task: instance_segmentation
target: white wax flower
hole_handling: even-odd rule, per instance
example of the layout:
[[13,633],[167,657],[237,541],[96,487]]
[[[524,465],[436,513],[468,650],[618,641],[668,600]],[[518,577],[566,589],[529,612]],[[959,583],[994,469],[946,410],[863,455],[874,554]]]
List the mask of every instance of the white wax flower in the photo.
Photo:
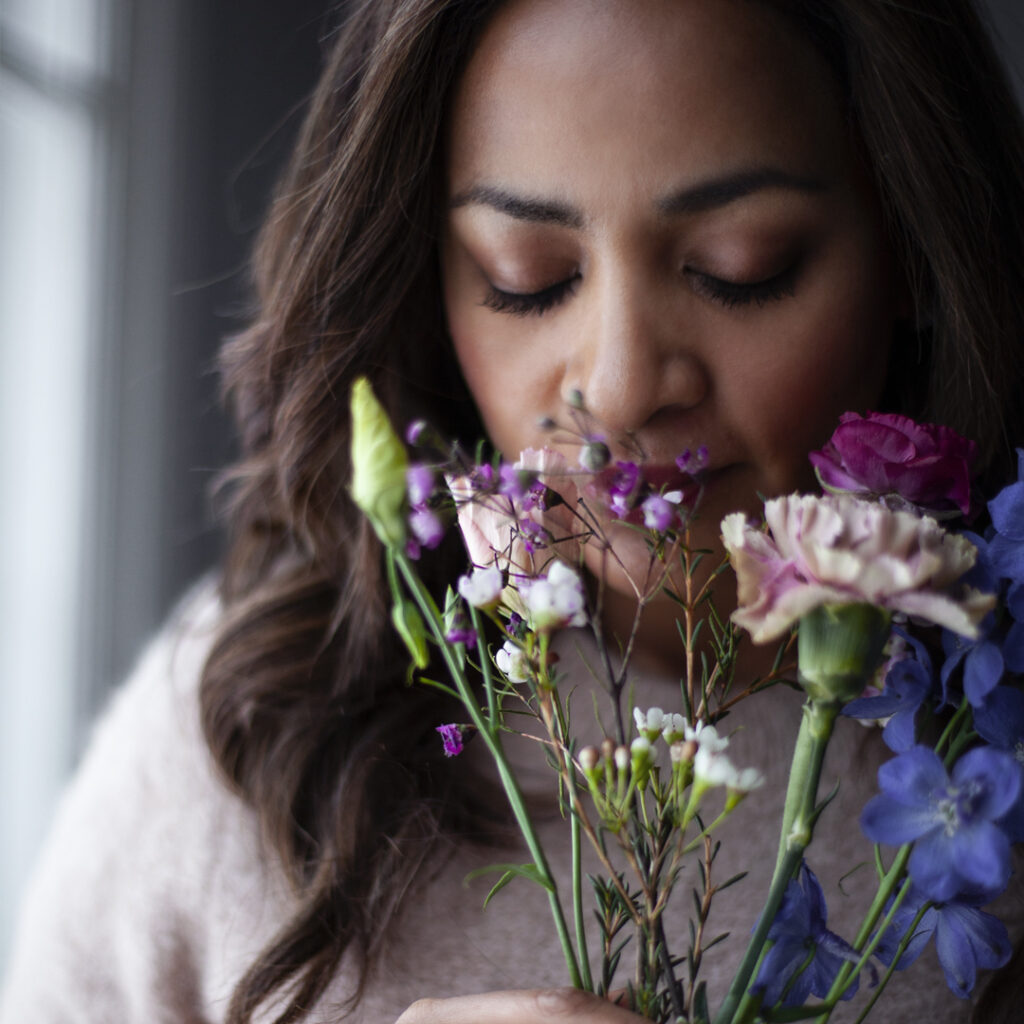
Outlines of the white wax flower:
[[470,604],[478,608],[486,608],[497,604],[501,596],[504,585],[503,574],[498,568],[492,566],[485,568],[474,568],[470,574],[461,576],[457,584],[460,595]]
[[725,750],[729,744],[728,738],[720,736],[714,726],[698,721],[692,728],[688,724],[684,724],[684,740],[695,742],[710,753],[715,753]]
[[666,742],[671,745],[685,738],[687,723],[683,715],[677,713],[665,714],[662,724],[662,735]]
[[649,741],[656,739],[661,734],[666,716],[661,708],[653,707],[645,712],[638,708],[634,708],[633,713],[634,719],[638,733],[643,736]]
[[579,575],[565,563],[556,560],[551,565],[546,576],[521,583],[519,590],[528,610],[532,627],[540,632],[568,626],[581,626],[586,624],[583,587]]
[[712,749],[711,745],[700,744],[694,759],[694,776],[708,786],[722,785],[734,788],[740,774],[727,755],[720,750]]
[[495,653],[495,662],[499,670],[511,683],[523,683],[529,681],[529,663],[525,652],[511,641],[505,641],[502,648]]
[[730,787],[744,793],[748,793],[763,786],[765,782],[763,774],[757,769],[753,767],[748,767],[739,771],[737,776]]

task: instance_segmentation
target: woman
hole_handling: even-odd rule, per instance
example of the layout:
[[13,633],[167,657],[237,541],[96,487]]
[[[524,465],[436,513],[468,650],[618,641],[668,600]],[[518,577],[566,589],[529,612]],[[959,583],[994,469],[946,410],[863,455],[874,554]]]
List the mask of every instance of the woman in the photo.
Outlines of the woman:
[[[413,1004],[405,1021],[635,1020],[610,1002],[543,991],[476,993],[491,987],[528,989],[558,977],[535,945],[530,907],[483,919],[455,887],[468,865],[507,858],[477,846],[509,843],[490,780],[441,761],[432,727],[452,717],[431,690],[404,687],[405,663],[392,640],[378,545],[347,499],[345,396],[354,377],[368,373],[399,423],[421,415],[469,444],[484,431],[508,455],[537,440],[536,418],[555,414],[575,387],[614,438],[632,431],[657,462],[698,441],[710,448],[712,482],[703,523],[712,541],[722,512],[755,506],[756,496],[810,485],[805,452],[821,445],[844,409],[884,408],[947,424],[978,441],[989,484],[1009,477],[1013,443],[1024,438],[1019,410],[1024,156],[1019,116],[982,28],[966,2],[680,0],[676,3],[366,1],[349,9],[257,252],[258,313],[251,328],[225,348],[224,369],[247,453],[233,474],[232,543],[216,601],[196,597],[176,635],[156,646],[109,718],[66,804],[34,891],[6,1008],[12,1019],[81,1019],[328,1020],[348,1010],[387,1020],[419,994],[452,997]],[[652,677],[678,657],[664,612],[655,609],[641,638]],[[463,568],[456,543],[423,566],[438,590]],[[614,631],[632,614],[627,591],[613,577],[606,624]],[[60,847],[85,835],[87,853],[72,865]],[[996,989],[982,1020],[1011,1009]],[[504,919],[516,935],[497,966]],[[120,777],[128,794],[111,807],[108,786]],[[639,554],[620,538],[615,549],[627,565]]]

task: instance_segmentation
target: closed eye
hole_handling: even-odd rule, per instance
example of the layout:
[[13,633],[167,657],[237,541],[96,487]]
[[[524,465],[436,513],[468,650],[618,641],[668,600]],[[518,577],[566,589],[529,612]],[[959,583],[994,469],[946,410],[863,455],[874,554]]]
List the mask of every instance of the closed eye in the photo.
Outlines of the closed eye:
[[775,302],[794,295],[798,264],[794,263],[782,271],[768,278],[751,282],[731,281],[690,268],[685,271],[697,292],[727,308],[755,304],[760,307],[770,302]]
[[562,302],[571,295],[580,279],[580,274],[576,273],[571,277],[540,290],[528,293],[516,293],[501,290],[490,284],[482,305],[493,311],[516,316],[542,315]]

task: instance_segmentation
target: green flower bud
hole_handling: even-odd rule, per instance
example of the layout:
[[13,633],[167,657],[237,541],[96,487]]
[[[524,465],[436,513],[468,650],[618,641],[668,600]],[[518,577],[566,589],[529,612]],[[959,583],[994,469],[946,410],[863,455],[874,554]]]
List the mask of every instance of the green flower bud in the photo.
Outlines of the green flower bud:
[[428,667],[429,663],[425,626],[417,608],[411,601],[401,600],[392,606],[392,622],[409,652],[415,668],[422,670]]
[[406,537],[406,474],[408,459],[404,446],[392,427],[386,412],[375,396],[368,380],[361,376],[353,384],[350,396],[352,427],[351,447],[352,477],[350,491],[353,501],[368,518],[381,541],[389,547],[396,548],[404,544]]
[[803,617],[799,625],[798,667],[800,684],[812,699],[819,701],[845,703],[859,696],[877,668],[890,633],[891,618],[888,612],[871,604],[822,605]]

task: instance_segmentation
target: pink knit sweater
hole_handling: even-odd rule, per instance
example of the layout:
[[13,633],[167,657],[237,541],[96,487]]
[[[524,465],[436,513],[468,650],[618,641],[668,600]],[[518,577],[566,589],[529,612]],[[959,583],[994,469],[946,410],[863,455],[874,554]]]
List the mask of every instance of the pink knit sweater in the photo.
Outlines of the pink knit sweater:
[[[220,782],[200,733],[196,692],[201,668],[218,621],[218,605],[209,591],[200,592],[151,645],[97,727],[87,756],[64,797],[24,906],[0,1007],[2,1024],[97,1022],[204,1024],[221,1021],[238,978],[297,907],[276,863],[261,850],[254,814]],[[482,851],[457,845],[410,894],[391,954],[380,968],[352,1020],[390,1023],[415,998],[563,984],[567,981],[542,891],[519,880],[502,891],[484,912],[479,908],[493,877],[463,885],[469,870],[490,863],[526,859],[521,850]],[[742,707],[729,721],[740,729],[731,749],[737,763],[761,766],[769,780],[721,830],[722,852],[714,867],[718,881],[749,868],[749,879],[720,894],[711,923],[712,934],[729,931],[729,939],[709,955],[708,983],[714,1007],[748,935],[774,859],[775,836],[790,743],[799,721],[799,696],[778,687]],[[812,861],[830,903],[829,927],[849,938],[854,930],[852,894],[865,892],[873,877],[871,848],[859,834],[855,816],[872,789],[880,752],[877,737],[852,721],[842,721],[824,777],[827,787],[840,776],[841,792],[821,823]],[[967,1020],[969,1007],[949,994],[931,949],[911,971],[895,976],[878,1021],[928,1021],[932,1024]],[[351,975],[344,970],[308,1020],[338,1021],[338,1007],[351,989]],[[554,861],[568,874],[566,830],[556,814],[540,824]],[[512,753],[528,777],[550,785],[534,744],[522,740]],[[643,680],[638,703],[674,707],[673,684]],[[670,914],[667,925],[685,951],[686,913]],[[1020,899],[1004,899],[1016,936],[1024,922]],[[689,907],[693,868],[678,889],[680,906]],[[568,633],[562,640],[563,665],[570,663],[576,639]],[[583,692],[576,702],[581,721],[591,704]],[[470,750],[465,769],[487,768]],[[574,672],[582,691],[591,685],[584,669]],[[854,1020],[847,1005],[834,1020]]]

